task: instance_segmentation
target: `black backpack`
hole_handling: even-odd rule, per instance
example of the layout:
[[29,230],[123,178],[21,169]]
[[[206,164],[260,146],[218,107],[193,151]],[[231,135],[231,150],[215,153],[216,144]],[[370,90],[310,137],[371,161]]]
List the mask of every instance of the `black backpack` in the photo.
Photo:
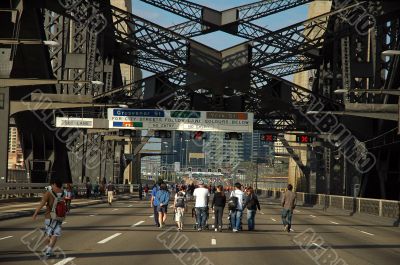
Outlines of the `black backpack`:
[[185,206],[185,199],[182,193],[178,193],[177,199],[176,201],[176,205],[174,206],[184,208]]
[[238,198],[233,196],[229,198],[228,205],[228,209],[231,211],[235,211],[237,209],[238,205]]

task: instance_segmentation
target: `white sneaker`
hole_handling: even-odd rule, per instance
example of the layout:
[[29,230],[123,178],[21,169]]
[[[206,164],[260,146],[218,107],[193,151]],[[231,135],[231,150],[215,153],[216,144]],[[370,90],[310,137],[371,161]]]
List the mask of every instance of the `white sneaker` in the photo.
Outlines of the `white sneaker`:
[[238,230],[236,229],[231,230],[234,232],[238,232]]
[[218,230],[219,229],[215,228],[215,232],[218,232]]

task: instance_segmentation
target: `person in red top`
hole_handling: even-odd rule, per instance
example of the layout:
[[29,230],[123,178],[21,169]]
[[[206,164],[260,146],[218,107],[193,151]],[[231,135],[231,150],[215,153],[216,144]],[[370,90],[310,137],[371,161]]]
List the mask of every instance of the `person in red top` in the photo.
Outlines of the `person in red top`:
[[148,197],[149,188],[147,183],[144,188],[145,198],[146,201]]

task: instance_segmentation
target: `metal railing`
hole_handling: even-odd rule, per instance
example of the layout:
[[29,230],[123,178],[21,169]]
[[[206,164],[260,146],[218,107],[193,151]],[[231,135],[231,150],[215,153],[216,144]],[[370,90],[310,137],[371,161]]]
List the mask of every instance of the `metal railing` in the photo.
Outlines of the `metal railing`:
[[[37,197],[42,195],[46,191],[45,187],[50,185],[47,183],[0,183],[0,199],[17,198],[24,198]],[[138,192],[138,184],[114,184],[117,194]],[[85,184],[73,184],[72,187],[76,197],[86,196],[87,189]],[[99,191],[104,190],[99,187]],[[92,190],[93,192],[93,185]]]
[[[362,198],[343,196],[319,194],[312,194],[300,192],[296,193],[298,204],[303,202],[303,205],[314,205],[321,206],[324,208],[332,208],[344,210],[349,211],[353,213],[363,213],[382,217],[386,217],[391,218],[400,219],[400,201],[396,201],[376,199]],[[270,189],[266,190],[262,190],[261,194],[274,199],[280,199],[285,189]]]

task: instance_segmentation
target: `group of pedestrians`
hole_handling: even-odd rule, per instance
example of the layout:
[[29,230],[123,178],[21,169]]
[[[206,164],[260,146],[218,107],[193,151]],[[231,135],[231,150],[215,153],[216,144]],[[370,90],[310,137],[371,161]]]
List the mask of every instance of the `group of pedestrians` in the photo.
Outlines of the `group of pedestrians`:
[[[195,199],[194,206],[192,211],[196,223],[195,227],[199,232],[209,228],[208,221],[210,207],[214,216],[214,230],[221,232],[223,228],[223,214],[227,205],[229,212],[229,228],[235,233],[242,230],[242,218],[245,210],[247,214],[247,225],[248,231],[255,231],[255,220],[256,214],[261,208],[257,195],[252,187],[244,187],[239,183],[234,183],[234,189],[228,197],[222,185],[217,185],[210,204],[210,190],[206,187],[202,181],[199,181],[197,187],[193,190],[192,194]],[[166,184],[161,181],[152,188],[150,204],[153,209],[155,225],[160,228],[164,227],[167,218],[168,208],[171,196]],[[175,195],[173,202],[174,217],[178,231],[183,231],[184,217],[185,213],[188,212],[188,195],[192,185],[184,186],[182,185],[175,190]],[[293,186],[288,184],[288,190],[282,198],[282,221],[284,226],[284,230],[290,232],[291,222],[293,211],[296,204],[296,195],[292,192]]]
[[[251,186],[244,189],[240,183],[234,183],[234,189],[227,198],[226,194],[222,185],[217,186],[210,205],[215,217],[214,227],[215,231],[221,232],[223,227],[223,215],[226,205],[228,205],[230,223],[229,225],[233,232],[237,232],[242,230],[242,221],[243,211],[247,209],[247,223],[249,232],[255,230],[255,218],[257,210],[262,210],[256,194]],[[47,236],[47,245],[45,249],[45,255],[48,257],[53,255],[52,251],[57,239],[61,234],[62,223],[68,211],[72,195],[70,185],[64,191],[60,180],[51,181],[51,185],[44,194],[40,203],[33,215],[33,219],[36,219],[38,214],[43,207],[46,207],[45,218],[45,232]],[[157,227],[163,228],[166,222],[169,204],[171,195],[165,183],[161,181],[151,189],[151,206],[154,212],[154,220]],[[194,210],[196,219],[196,227],[198,231],[202,231],[208,227],[209,207],[209,203],[210,193],[208,188],[200,181],[197,188],[192,191],[195,198]],[[282,220],[285,231],[290,232],[293,213],[296,203],[296,195],[293,191],[293,186],[289,184],[286,191],[282,197],[281,203],[282,207]],[[182,232],[184,223],[184,215],[188,208],[188,204],[186,186],[180,186],[173,200],[174,218],[177,225],[177,230]],[[115,188],[114,184],[111,181],[106,187],[108,198],[108,203],[111,205]]]

